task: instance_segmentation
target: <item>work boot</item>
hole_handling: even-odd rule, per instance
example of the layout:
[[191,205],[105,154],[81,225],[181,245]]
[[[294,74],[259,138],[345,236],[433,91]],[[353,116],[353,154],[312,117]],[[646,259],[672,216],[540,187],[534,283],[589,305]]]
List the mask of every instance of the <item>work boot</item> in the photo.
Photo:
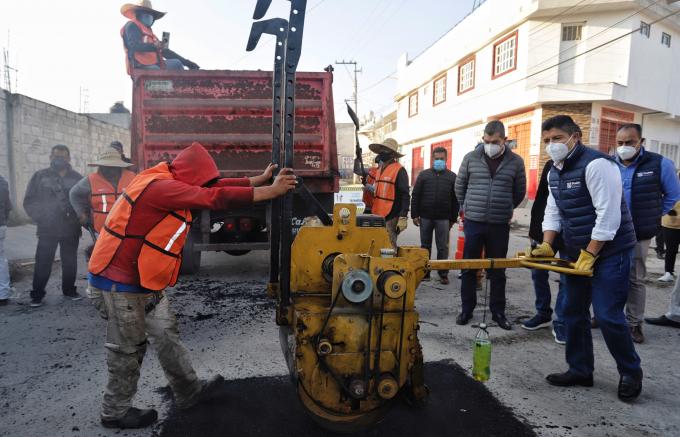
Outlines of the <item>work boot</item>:
[[444,277],[440,277],[440,281],[442,285],[449,285],[450,282],[448,277],[446,276],[442,276]]
[[222,375],[217,375],[208,380],[203,382],[203,386],[200,392],[189,401],[188,402],[177,406],[179,409],[186,410],[200,403],[207,402],[219,397],[221,389],[224,383],[224,379]]
[[640,371],[639,375],[621,375],[619,384],[618,389],[618,398],[625,402],[630,402],[634,400],[638,397],[641,392],[642,388],[642,371]]
[[636,326],[632,326],[630,327],[630,331],[633,342],[640,344],[644,342],[645,341],[645,337],[644,336],[640,325]]
[[101,418],[102,425],[106,428],[133,429],[146,427],[154,423],[158,417],[157,411],[153,409],[140,409],[132,407],[122,417],[115,419],[109,419]]

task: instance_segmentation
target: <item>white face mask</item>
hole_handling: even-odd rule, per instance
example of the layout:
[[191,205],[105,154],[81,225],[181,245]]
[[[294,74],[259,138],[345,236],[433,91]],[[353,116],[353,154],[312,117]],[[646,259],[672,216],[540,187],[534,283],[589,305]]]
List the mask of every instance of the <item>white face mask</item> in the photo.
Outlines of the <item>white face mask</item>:
[[637,154],[637,148],[632,146],[621,146],[617,147],[616,151],[621,160],[626,161],[630,160],[631,159]]
[[486,154],[489,158],[493,158],[497,156],[501,151],[501,145],[490,143],[484,143],[484,150]]
[[[567,157],[569,153],[569,146],[565,143],[554,143],[552,142],[547,145],[545,149],[546,153],[550,156],[554,163],[558,163],[563,161]],[[571,136],[567,141],[567,144],[571,140]]]

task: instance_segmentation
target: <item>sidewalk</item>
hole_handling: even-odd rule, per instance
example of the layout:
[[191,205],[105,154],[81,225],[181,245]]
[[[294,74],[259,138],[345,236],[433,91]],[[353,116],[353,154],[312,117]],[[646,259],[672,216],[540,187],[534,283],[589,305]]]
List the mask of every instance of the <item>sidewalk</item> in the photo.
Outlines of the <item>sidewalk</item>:
[[[12,227],[8,227],[5,242],[5,253],[10,264],[15,263],[25,263],[34,261],[37,244],[36,226],[32,224]],[[85,233],[81,237],[79,247],[84,247],[91,243],[91,237]],[[55,261],[59,261],[59,251],[57,250]]]

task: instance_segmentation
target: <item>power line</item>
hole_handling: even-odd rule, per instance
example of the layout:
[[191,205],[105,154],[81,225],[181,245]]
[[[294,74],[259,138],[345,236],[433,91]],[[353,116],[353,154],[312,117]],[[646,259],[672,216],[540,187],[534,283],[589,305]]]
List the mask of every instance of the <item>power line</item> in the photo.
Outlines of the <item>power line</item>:
[[[384,26],[391,21],[399,10],[403,7],[407,0],[402,0],[401,3],[396,3],[396,7],[392,11],[391,15],[386,15],[384,19],[376,26],[371,29],[371,33],[367,34],[365,38],[359,40],[357,44],[357,48],[355,52],[351,57],[354,58],[369,46],[368,41],[372,40],[374,34],[381,31]],[[390,4],[395,4],[394,2]]]
[[[595,0],[581,0],[576,4],[550,18],[529,31],[529,37],[544,29],[548,27],[552,24],[554,24],[554,20],[564,15],[571,10],[577,7],[587,1],[593,2]],[[583,5],[582,9],[583,8],[589,5]]]
[[[555,68],[565,63],[589,54],[606,46],[640,31],[640,26],[630,31],[611,39],[581,53],[575,55],[569,58],[565,59],[536,72],[531,73],[521,78],[502,86],[503,87],[496,88],[475,96],[472,98],[480,98],[526,80]],[[676,11],[651,22],[650,26],[680,13],[680,11]]]
[[537,66],[541,65],[556,58],[573,49],[580,44],[587,42],[608,31],[613,29],[616,26],[628,20],[650,8],[659,4],[665,0],[656,0],[655,2],[643,8],[638,10],[634,13],[611,25],[607,27],[601,31],[565,49],[560,51],[557,55],[553,55],[538,63],[535,65]]

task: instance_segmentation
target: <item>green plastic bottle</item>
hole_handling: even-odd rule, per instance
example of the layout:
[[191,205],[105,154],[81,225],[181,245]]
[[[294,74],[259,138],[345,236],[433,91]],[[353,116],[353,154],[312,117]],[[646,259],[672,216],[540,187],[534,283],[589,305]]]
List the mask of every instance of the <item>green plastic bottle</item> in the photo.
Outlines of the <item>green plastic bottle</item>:
[[473,366],[472,373],[475,380],[482,382],[488,381],[490,374],[490,365],[492,345],[487,331],[487,327],[485,323],[480,323],[478,332],[475,338],[473,348]]

